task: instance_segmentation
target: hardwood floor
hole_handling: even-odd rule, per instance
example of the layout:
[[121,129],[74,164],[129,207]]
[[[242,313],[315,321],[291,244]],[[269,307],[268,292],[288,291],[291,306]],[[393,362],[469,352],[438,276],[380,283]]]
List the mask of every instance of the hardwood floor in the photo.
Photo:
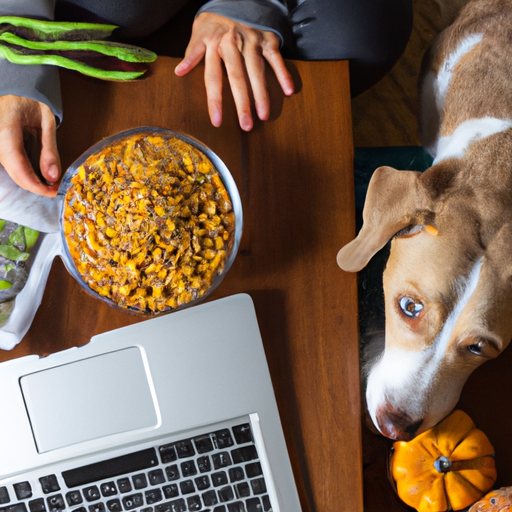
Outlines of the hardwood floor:
[[406,50],[389,74],[373,87],[364,93],[352,100],[352,110],[355,147],[371,147],[394,146],[419,145],[417,118],[418,108],[417,101],[417,78],[423,54],[431,41],[438,31],[440,20],[437,4],[432,0],[413,0],[414,12],[413,30]]

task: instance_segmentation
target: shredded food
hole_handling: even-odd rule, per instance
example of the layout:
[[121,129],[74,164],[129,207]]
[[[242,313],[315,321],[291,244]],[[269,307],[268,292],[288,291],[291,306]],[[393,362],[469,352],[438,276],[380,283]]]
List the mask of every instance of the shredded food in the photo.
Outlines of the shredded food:
[[70,254],[84,281],[91,289],[122,307],[149,313],[156,313],[176,308],[204,295],[211,286],[215,277],[223,272],[227,256],[232,246],[235,221],[230,198],[215,167],[203,153],[189,144],[172,136],[150,133],[140,133],[118,141],[88,157],[73,176],[65,197],[63,227]]

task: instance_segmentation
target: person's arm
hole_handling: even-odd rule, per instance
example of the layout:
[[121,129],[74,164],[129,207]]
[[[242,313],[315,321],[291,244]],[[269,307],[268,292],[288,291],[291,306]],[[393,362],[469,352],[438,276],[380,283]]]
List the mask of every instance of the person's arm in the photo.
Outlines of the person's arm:
[[284,4],[276,0],[211,0],[200,10],[195,20],[190,41],[184,58],[176,68],[176,73],[181,76],[187,73],[205,58],[205,84],[207,92],[209,114],[213,124],[218,127],[222,121],[222,91],[224,66],[235,102],[241,128],[249,131],[253,125],[251,109],[251,92],[254,99],[256,113],[259,119],[268,120],[270,113],[269,97],[265,77],[266,62],[271,66],[285,94],[292,95],[294,88],[292,78],[287,69],[280,51],[281,46],[291,37],[291,30],[287,22],[288,12]]
[[[52,66],[29,65],[25,66],[13,64],[0,58],[0,163],[15,182],[21,187],[36,193],[50,197],[56,194],[59,185],[42,183],[32,167],[24,146],[28,136],[39,141],[34,147],[41,146],[41,155],[32,155],[39,163],[40,170],[47,183],[56,183],[60,176],[60,161],[56,144],[56,125],[62,118],[62,106],[58,70]],[[0,4],[0,16],[17,16],[52,20],[54,15],[54,0],[3,0]]]

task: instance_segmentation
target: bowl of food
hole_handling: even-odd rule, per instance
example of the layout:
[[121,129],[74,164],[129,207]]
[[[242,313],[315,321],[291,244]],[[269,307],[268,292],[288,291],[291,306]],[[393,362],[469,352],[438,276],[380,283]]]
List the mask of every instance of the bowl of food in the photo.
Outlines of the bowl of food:
[[63,196],[61,211],[61,232],[63,240],[63,260],[67,268],[87,292],[116,307],[136,313],[154,315],[184,308],[204,299],[218,286],[235,259],[242,232],[243,220],[240,196],[231,174],[220,158],[206,146],[190,136],[157,127],[141,127],[116,134],[95,144],[69,167],[58,193]]

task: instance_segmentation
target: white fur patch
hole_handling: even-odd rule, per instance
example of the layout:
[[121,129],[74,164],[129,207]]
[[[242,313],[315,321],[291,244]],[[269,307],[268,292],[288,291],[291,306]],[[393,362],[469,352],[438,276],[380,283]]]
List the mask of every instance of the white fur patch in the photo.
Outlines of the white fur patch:
[[[392,340],[386,340],[387,346],[381,357],[371,370],[368,378],[366,394],[368,410],[376,427],[378,428],[376,413],[379,407],[388,401],[394,408],[406,412],[412,419],[417,420],[424,418],[427,414],[427,395],[435,386],[435,379],[444,358],[448,344],[456,324],[462,312],[476,289],[479,279],[483,260],[479,260],[472,269],[469,275],[460,286],[461,291],[459,298],[437,338],[431,346],[420,347],[416,350],[409,350],[399,349],[392,346]],[[432,416],[440,411],[432,411]],[[440,402],[445,401],[442,396]]]
[[438,139],[437,146],[434,154],[436,155],[433,164],[434,165],[448,158],[461,158],[471,143],[487,138],[487,137],[504,131],[512,127],[512,120],[508,119],[501,119],[486,117],[479,119],[470,119],[460,124],[451,135]]
[[446,58],[438,73],[436,86],[437,90],[438,105],[442,106],[448,90],[454,69],[461,59],[475,47],[483,38],[483,34],[474,34],[462,40],[456,50]]

